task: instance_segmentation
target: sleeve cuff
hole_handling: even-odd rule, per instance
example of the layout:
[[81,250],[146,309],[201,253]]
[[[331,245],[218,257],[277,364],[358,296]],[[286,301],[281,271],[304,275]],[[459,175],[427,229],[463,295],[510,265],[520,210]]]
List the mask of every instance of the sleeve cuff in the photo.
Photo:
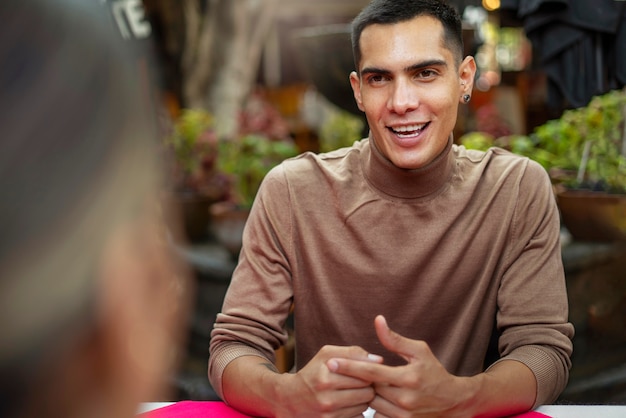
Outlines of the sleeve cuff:
[[249,346],[238,343],[231,343],[220,346],[211,353],[209,361],[208,378],[213,388],[219,397],[226,403],[223,393],[223,383],[222,378],[224,371],[228,364],[239,357],[248,356],[256,356],[267,360],[273,363],[273,359],[269,359],[259,351]]
[[569,368],[561,361],[559,356],[551,350],[539,345],[528,345],[516,349],[506,356],[493,363],[496,364],[504,360],[513,360],[521,362],[529,368],[533,373],[536,379],[537,387],[535,402],[533,409],[541,405],[552,403],[556,400],[566,386],[569,376]]

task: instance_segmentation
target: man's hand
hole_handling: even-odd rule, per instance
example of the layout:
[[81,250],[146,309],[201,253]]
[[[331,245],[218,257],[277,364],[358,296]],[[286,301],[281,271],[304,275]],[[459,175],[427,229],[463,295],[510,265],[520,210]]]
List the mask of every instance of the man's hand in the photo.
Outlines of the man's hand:
[[260,357],[252,356],[244,356],[232,361],[225,369],[223,389],[226,401],[238,409],[256,416],[293,417],[362,418],[362,414],[375,397],[374,389],[371,381],[343,374],[334,373],[329,370],[327,364],[330,358],[348,360],[357,364],[362,363],[381,364],[383,359],[379,356],[369,354],[360,347],[325,346],[312,358],[306,366],[294,374],[287,373],[279,374],[270,362]]
[[390,330],[383,316],[378,316],[375,320],[375,326],[378,337],[383,345],[389,350],[398,354],[407,361],[406,365],[394,367],[373,363],[359,363],[346,359],[333,358],[328,363],[331,371],[374,383],[376,395],[370,406],[376,410],[376,417],[466,416],[468,412],[461,410],[460,406],[476,392],[477,388],[473,386],[468,378],[457,377],[450,374],[435,357],[426,342],[406,338]]
[[375,395],[372,382],[360,378],[331,372],[327,366],[327,362],[332,358],[339,358],[349,360],[355,363],[364,363],[379,364],[383,361],[381,357],[369,354],[360,347],[350,347],[324,346],[308,364],[294,375],[290,375],[291,379],[284,381],[285,389],[281,392],[285,395],[281,400],[281,404],[288,407],[289,411],[285,416],[345,417],[362,417],[362,413],[367,409],[369,403],[373,400]]
[[375,418],[430,417],[489,417],[506,416],[525,411],[532,407],[536,394],[536,380],[531,370],[521,362],[509,360],[499,362],[486,371],[471,377],[458,377],[450,374],[436,358],[425,342],[406,338],[390,330],[382,315],[374,319],[377,336],[386,348],[400,355],[407,361],[406,365],[394,367],[383,365],[382,358],[368,353],[360,347],[324,346],[305,367],[295,374],[279,374],[266,360],[255,356],[244,356],[232,361],[224,370],[223,389],[226,401],[237,408],[256,416],[352,418],[361,417],[368,405],[377,411]]
[[535,400],[537,385],[534,374],[525,364],[514,360],[504,360],[495,364],[486,371],[471,377],[458,377],[450,374],[436,358],[425,342],[406,338],[390,330],[384,317],[378,316],[375,320],[375,327],[379,340],[389,350],[400,355],[407,361],[407,365],[392,367],[376,363],[357,362],[344,358],[332,358],[327,363],[330,371],[374,383],[376,395],[370,406],[376,410],[376,418],[395,417],[493,417],[506,416],[525,411],[531,408]]

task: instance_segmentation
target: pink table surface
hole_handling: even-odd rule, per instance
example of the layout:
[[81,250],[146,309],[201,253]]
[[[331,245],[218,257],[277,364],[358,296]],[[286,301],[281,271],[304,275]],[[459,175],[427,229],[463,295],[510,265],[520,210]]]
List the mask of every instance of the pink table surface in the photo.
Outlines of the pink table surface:
[[[218,401],[182,401],[157,409],[139,414],[138,417],[143,418],[248,418],[249,416],[239,412],[223,403]],[[516,415],[513,418],[544,418],[549,416],[538,412],[533,411]]]
[[246,418],[250,416],[241,413],[221,402],[217,401],[180,401],[173,404],[157,409],[139,414],[138,417],[143,418],[207,418],[211,417],[220,418]]

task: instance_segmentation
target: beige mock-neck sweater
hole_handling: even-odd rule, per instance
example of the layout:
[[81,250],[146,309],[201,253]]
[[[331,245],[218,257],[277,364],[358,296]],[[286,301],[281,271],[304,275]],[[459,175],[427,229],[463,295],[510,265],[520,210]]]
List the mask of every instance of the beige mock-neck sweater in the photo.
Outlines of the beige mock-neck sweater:
[[483,372],[486,351],[495,320],[500,333],[499,346],[501,357],[521,361],[533,371],[538,381],[537,405],[554,401],[567,384],[572,346],[573,327],[568,321],[568,307],[559,241],[559,216],[548,176],[537,163],[496,148],[484,153],[451,144],[432,164],[418,170],[403,170],[392,165],[376,148],[372,140],[364,139],[352,147],[318,155],[307,153],[282,163],[266,177],[248,220],[240,260],[212,334],[208,374],[215,390],[221,395],[221,377],[225,366],[241,355],[258,355],[273,360],[274,350],[286,341],[285,323],[293,301],[296,339],[296,368],[302,368],[323,345],[357,345],[372,353],[383,355],[387,364],[402,364],[402,359],[385,350],[376,338],[373,322],[375,316],[383,313],[392,329],[408,338],[425,340],[450,373],[467,376]]

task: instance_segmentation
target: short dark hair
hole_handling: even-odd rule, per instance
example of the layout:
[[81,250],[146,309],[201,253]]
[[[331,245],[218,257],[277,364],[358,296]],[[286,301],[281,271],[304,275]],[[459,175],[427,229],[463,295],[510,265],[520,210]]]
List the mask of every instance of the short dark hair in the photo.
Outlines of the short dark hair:
[[351,33],[353,54],[357,73],[361,59],[360,40],[362,32],[367,26],[374,24],[393,24],[407,21],[419,16],[432,16],[442,23],[444,30],[444,44],[457,58],[457,63],[460,63],[463,57],[463,44],[461,19],[456,9],[444,0],[372,0],[359,14],[352,22]]

